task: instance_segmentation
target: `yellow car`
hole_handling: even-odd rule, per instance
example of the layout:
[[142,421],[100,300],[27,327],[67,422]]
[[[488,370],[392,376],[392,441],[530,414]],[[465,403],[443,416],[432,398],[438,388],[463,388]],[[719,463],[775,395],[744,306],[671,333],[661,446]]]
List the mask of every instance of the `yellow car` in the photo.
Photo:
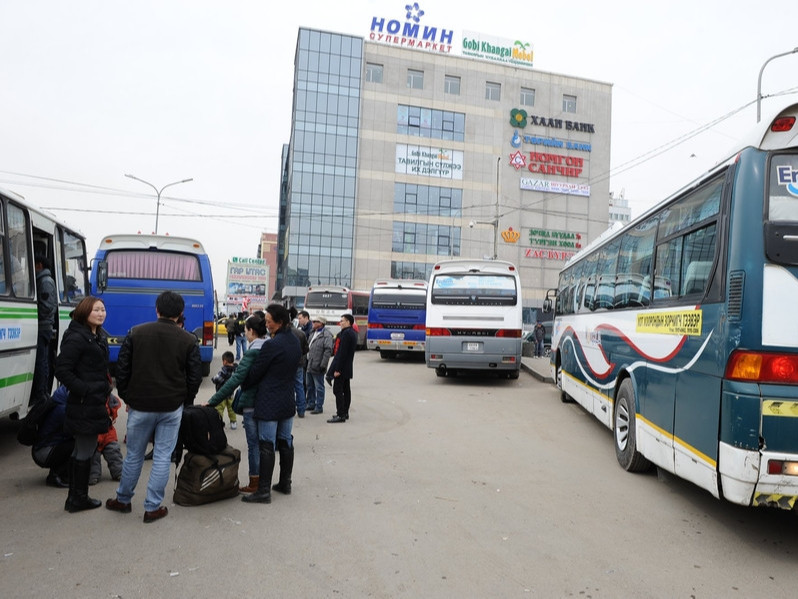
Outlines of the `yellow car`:
[[215,325],[215,334],[221,336],[227,336],[226,319],[227,318],[223,318],[218,320]]

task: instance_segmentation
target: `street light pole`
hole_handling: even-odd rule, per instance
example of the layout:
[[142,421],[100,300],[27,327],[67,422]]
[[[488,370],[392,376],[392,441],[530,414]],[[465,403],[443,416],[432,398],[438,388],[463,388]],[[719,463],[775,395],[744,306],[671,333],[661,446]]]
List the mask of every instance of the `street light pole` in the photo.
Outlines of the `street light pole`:
[[168,187],[193,181],[193,178],[190,178],[174,182],[165,185],[159,189],[151,183],[133,175],[129,174],[125,174],[125,176],[143,183],[151,187],[155,191],[157,196],[155,229],[154,233],[158,234],[159,215],[161,194]]
[[762,66],[759,73],[757,87],[757,123],[761,122],[760,121],[761,115],[761,101],[762,97],[761,90],[761,83],[763,72],[768,63],[773,60],[777,58],[785,56],[798,52],[798,47],[797,47],[789,51],[775,55],[766,60]]

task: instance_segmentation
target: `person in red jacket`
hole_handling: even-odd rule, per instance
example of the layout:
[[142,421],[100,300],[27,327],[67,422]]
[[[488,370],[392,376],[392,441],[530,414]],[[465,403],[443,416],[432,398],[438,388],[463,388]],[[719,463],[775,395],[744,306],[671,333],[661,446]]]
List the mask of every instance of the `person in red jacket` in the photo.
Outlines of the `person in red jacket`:
[[101,455],[105,460],[113,481],[119,481],[122,473],[123,458],[114,424],[121,406],[121,400],[116,396],[110,393],[106,406],[111,422],[109,430],[105,433],[98,435],[98,443],[97,450],[92,458],[91,471],[89,479],[89,485],[94,485],[98,483],[102,475]]

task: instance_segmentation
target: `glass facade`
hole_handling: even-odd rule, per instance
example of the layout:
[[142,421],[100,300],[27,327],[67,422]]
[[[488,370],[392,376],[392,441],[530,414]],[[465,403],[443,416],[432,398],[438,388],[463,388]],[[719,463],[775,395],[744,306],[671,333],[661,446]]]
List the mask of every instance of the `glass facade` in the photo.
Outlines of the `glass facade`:
[[288,286],[306,286],[326,283],[351,286],[353,250],[361,79],[363,71],[363,39],[355,37],[300,28],[296,55],[294,109],[292,124],[287,200],[285,240],[281,246],[285,252],[282,264],[282,284]]

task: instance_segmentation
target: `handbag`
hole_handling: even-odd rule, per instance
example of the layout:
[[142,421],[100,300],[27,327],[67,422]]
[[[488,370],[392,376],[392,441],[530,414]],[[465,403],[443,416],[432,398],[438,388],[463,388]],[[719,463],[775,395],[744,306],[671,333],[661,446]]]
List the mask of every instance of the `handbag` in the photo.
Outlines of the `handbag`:
[[232,408],[235,413],[239,415],[243,415],[243,408],[240,400],[242,392],[240,386],[236,391],[234,395],[233,403],[232,404]]

